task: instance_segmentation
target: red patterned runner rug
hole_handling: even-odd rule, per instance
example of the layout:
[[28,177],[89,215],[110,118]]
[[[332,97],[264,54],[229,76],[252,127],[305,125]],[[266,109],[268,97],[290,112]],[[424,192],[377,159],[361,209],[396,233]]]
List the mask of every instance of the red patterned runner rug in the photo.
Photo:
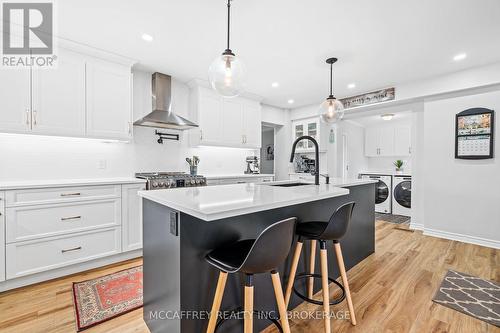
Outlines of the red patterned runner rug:
[[124,270],[97,278],[85,281],[73,283],[73,295],[76,317],[77,328],[79,332],[86,329],[136,309],[143,306],[143,266],[139,266]]

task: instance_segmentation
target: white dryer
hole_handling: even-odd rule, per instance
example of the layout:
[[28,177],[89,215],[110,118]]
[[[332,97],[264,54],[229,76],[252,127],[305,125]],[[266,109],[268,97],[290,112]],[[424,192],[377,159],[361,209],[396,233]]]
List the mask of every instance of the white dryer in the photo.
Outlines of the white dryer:
[[393,214],[397,215],[408,216],[408,218],[411,214],[411,176],[395,175],[393,181],[393,192],[392,190],[393,198],[392,197],[393,202],[392,206],[393,208]]
[[375,201],[375,212],[385,213],[389,214],[392,213],[391,207],[392,201],[392,175],[374,174],[361,174],[361,179],[369,179],[378,180],[378,183],[376,184]]

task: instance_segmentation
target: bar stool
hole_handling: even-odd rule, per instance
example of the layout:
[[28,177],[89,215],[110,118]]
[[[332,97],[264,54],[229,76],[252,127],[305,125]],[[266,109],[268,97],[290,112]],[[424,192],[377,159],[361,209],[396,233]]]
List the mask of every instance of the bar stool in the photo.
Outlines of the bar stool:
[[[349,309],[351,321],[352,325],[356,325],[356,320],[341,249],[339,241],[345,234],[351,219],[355,202],[349,202],[339,207],[333,214],[328,222],[302,222],[297,224],[296,233],[299,237],[292,261],[291,270],[286,290],[285,299],[285,304],[287,308],[291,297],[292,288],[297,295],[308,302],[316,304],[321,304],[321,302],[312,299],[314,278],[321,278],[322,283],[323,305],[325,319],[325,332],[330,333],[330,305],[341,303],[346,297]],[[327,253],[326,242],[330,240],[333,241],[335,251],[343,284],[343,286],[335,280],[328,277]],[[309,270],[309,274],[303,273],[299,274],[296,279],[296,272],[302,249],[304,239],[311,241],[311,253]],[[308,278],[308,297],[303,296],[293,287],[296,280]],[[330,303],[329,294],[329,281],[335,283],[343,292],[342,296]],[[318,241],[320,246],[320,255],[321,275],[314,273],[316,246],[316,241]]]
[[256,239],[241,240],[232,244],[211,251],[206,257],[207,262],[220,270],[216,291],[206,333],[213,333],[217,326],[217,318],[222,300],[228,273],[236,273],[241,272],[245,274],[246,280],[244,291],[244,333],[253,333],[253,300],[254,290],[252,276],[256,274],[270,272],[280,317],[281,327],[284,333],[290,333],[290,331],[285,303],[279,275],[276,268],[287,259],[293,240],[296,218],[290,218],[275,223],[266,228]]

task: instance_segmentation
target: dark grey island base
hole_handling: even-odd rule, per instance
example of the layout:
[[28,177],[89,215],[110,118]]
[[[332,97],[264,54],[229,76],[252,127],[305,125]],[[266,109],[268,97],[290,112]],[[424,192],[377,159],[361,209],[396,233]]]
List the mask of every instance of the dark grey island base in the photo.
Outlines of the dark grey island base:
[[[189,333],[205,332],[208,321],[208,314],[211,308],[217,281],[218,271],[205,262],[204,256],[212,249],[239,239],[254,238],[265,228],[276,221],[295,216],[301,221],[327,221],[335,209],[346,202],[356,201],[352,222],[347,234],[341,243],[343,250],[346,269],[353,267],[375,251],[374,202],[375,185],[371,183],[346,187],[351,191],[348,195],[326,199],[212,221],[205,221],[143,198],[144,250],[144,319],[151,332],[174,333],[178,332]],[[255,275],[255,310],[277,311],[271,279],[268,274]],[[243,278],[237,274],[229,274],[221,309],[222,311],[236,308],[243,305]],[[218,332],[243,332],[243,320],[232,320],[225,323]],[[339,274],[334,251],[329,248],[329,273],[331,277],[338,278]],[[279,270],[283,286],[286,286],[293,250]],[[298,272],[306,271],[306,263],[309,256],[309,242],[305,242],[305,250],[300,261]],[[271,324],[267,320],[256,319],[254,323],[255,328],[258,332]],[[293,309],[303,301],[293,294],[288,309]],[[320,289],[320,280],[315,282],[315,292]],[[177,215],[177,237],[174,220]],[[305,291],[305,285],[296,284]],[[317,261],[319,265],[319,250]]]

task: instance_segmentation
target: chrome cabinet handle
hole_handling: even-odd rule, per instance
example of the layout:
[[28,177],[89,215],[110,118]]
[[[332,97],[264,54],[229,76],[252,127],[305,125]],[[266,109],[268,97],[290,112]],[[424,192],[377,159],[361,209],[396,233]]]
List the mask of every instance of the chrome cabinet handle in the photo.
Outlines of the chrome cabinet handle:
[[132,129],[131,122],[128,122],[128,134],[131,134],[132,133]]
[[81,219],[81,216],[72,216],[70,217],[62,217],[61,220],[62,221],[72,220]]
[[200,132],[200,140],[203,140],[203,133],[201,129]]
[[411,147],[409,147],[408,150],[409,154],[411,154]]
[[26,113],[26,125],[29,125],[30,123],[30,114],[29,116],[30,109],[28,108],[27,107],[25,111]]
[[37,111],[35,110],[33,110],[33,124],[36,125],[37,125]]
[[61,250],[61,253],[65,253],[68,252],[81,250],[83,248],[80,246],[78,247],[67,249],[65,249]]
[[78,192],[74,192],[76,193],[61,193],[60,195],[61,197],[72,196],[79,196],[82,194]]

